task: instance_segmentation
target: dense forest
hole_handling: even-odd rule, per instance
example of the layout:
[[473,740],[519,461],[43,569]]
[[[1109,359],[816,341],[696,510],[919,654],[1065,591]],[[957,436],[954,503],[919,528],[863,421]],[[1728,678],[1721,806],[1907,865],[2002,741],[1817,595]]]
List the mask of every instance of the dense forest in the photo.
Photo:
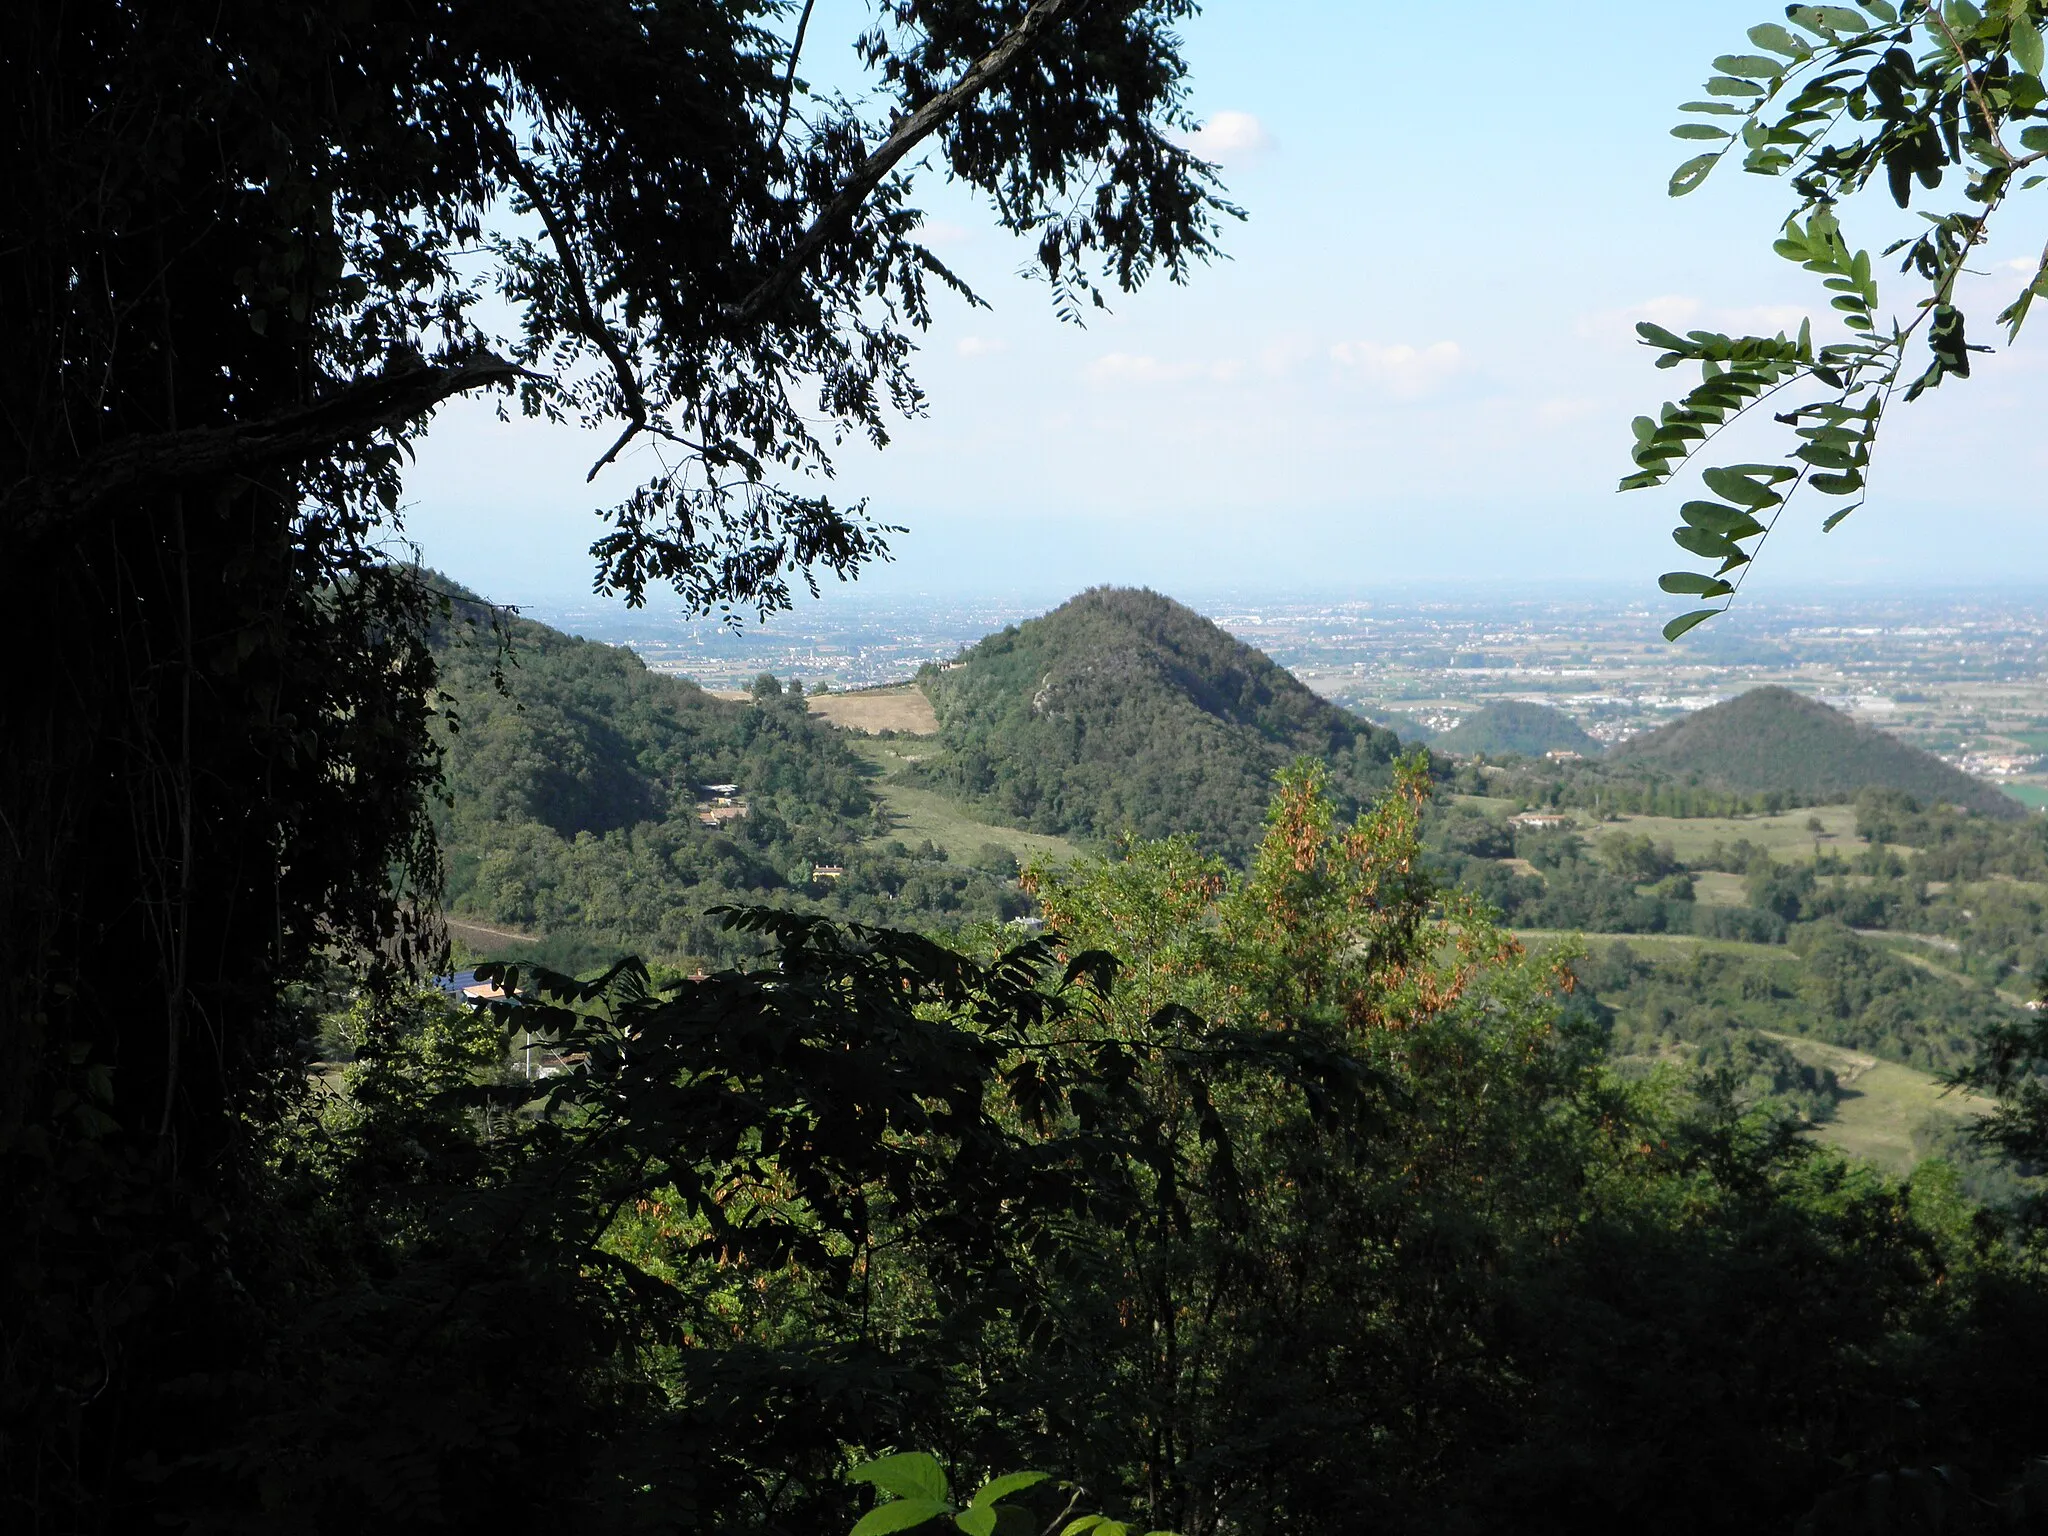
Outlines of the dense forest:
[[1283,669],[1188,608],[1150,591],[1099,587],[1041,617],[988,636],[947,668],[930,668],[919,678],[940,717],[942,754],[921,767],[920,779],[1002,823],[1104,843],[1128,832],[1148,839],[1182,831],[1235,861],[1250,855],[1274,774],[1299,753],[1310,753],[1328,763],[1339,802],[1354,807],[1385,784],[1397,738],[1321,699]]

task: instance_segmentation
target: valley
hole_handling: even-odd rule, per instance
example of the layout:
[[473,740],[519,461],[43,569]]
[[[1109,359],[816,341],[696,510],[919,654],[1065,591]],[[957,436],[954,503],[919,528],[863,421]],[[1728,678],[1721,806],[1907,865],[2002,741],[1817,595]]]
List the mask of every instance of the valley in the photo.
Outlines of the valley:
[[[676,652],[600,646],[521,620],[520,715],[506,715],[469,685],[481,727],[457,739],[451,931],[467,953],[601,958],[636,951],[679,967],[721,963],[748,952],[705,914],[720,903],[749,901],[972,938],[1038,910],[1018,871],[1085,868],[1135,838],[1176,835],[1240,868],[1257,847],[1273,775],[1303,754],[1327,762],[1338,815],[1352,816],[1387,785],[1401,739],[1360,719],[1361,707],[1430,742],[1437,795],[1421,829],[1432,878],[1476,892],[1536,951],[1586,934],[1574,1005],[1596,1020],[1618,1067],[1729,1073],[1742,1100],[1795,1116],[1816,1140],[1898,1173],[1935,1152],[1958,1161],[1975,1188],[1994,1178],[1959,1133],[1983,1106],[1938,1088],[1988,1026],[2016,1016],[2048,954],[2048,827],[2009,795],[1913,743],[1971,706],[1962,689],[2000,687],[2013,711],[2032,709],[2009,629],[1979,628],[1939,680],[1922,636],[1842,635],[1822,659],[1891,655],[1890,697],[1915,694],[1900,711],[1876,708],[1877,693],[1818,696],[1829,667],[1774,663],[1753,636],[1680,677],[1669,650],[1640,654],[1580,615],[1536,621],[1459,631],[1455,614],[1431,618],[1444,653],[1421,654],[1417,616],[1241,612],[1232,621],[1294,663],[1310,688],[1227,627],[1155,594],[1100,589],[968,641],[932,618],[892,655],[916,670],[893,681],[707,674],[708,689],[668,673]],[[1603,667],[1600,700],[1566,690],[1587,667]],[[1346,642],[1375,647],[1342,670],[1333,664]],[[731,792],[705,813],[704,784]]]

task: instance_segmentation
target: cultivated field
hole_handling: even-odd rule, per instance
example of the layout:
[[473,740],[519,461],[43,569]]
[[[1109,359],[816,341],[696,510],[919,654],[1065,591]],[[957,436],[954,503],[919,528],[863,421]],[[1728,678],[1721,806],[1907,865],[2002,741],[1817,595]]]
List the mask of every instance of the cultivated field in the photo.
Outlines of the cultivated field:
[[888,731],[916,735],[936,734],[939,725],[929,700],[914,683],[851,692],[814,695],[808,700],[811,712],[844,729],[870,734]]

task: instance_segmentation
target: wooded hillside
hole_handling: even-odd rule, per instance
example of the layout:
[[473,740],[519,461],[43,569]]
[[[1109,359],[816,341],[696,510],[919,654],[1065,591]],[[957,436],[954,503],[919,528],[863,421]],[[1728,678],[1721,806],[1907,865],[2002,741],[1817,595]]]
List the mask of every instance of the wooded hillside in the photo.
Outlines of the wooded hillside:
[[942,752],[922,769],[923,780],[994,818],[1034,830],[1100,840],[1128,831],[1153,838],[1186,832],[1204,847],[1240,861],[1254,848],[1277,770],[1304,753],[1327,761],[1339,805],[1353,807],[1383,783],[1400,744],[1395,736],[1328,703],[1276,664],[1190,609],[1150,590],[1103,588],[1087,591],[1050,613],[987,637],[949,668],[929,668],[920,678],[940,718]]
[[1654,766],[1740,793],[1780,791],[1805,804],[1849,799],[1865,787],[1900,791],[1927,803],[1953,804],[1994,817],[2016,819],[2026,815],[2025,806],[1927,753],[1853,720],[1834,709],[1782,687],[1766,686],[1687,716],[1624,744],[1614,755],[1623,764]]

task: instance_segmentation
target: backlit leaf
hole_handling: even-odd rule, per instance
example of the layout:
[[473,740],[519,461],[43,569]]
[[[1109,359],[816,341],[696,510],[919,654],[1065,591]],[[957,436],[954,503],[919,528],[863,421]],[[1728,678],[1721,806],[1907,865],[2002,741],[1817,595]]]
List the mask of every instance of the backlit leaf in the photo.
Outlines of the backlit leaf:
[[1765,23],[1750,28],[1748,34],[1750,41],[1759,47],[1797,59],[1804,59],[1811,55],[1812,47],[1785,28],[1774,23]]
[[974,1508],[984,1508],[1011,1494],[1036,1485],[1048,1480],[1048,1473],[1027,1471],[1008,1474],[992,1479],[976,1492],[971,1502]]
[[2042,72],[2044,61],[2044,45],[2040,29],[2029,19],[2023,16],[2014,19],[2011,25],[2009,46],[2013,60],[2024,73],[2038,77]]
[[861,1519],[852,1529],[851,1536],[887,1536],[891,1533],[907,1530],[949,1513],[949,1506],[940,1501],[916,1498],[904,1498],[881,1504]]
[[919,1499],[943,1505],[948,1497],[947,1481],[936,1459],[924,1452],[904,1452],[874,1460],[857,1467],[847,1474],[848,1481],[869,1483],[901,1499]]
[[1687,161],[1673,173],[1668,186],[1669,195],[1676,197],[1685,195],[1696,189],[1712,170],[1718,156],[1711,154],[1704,154]]

